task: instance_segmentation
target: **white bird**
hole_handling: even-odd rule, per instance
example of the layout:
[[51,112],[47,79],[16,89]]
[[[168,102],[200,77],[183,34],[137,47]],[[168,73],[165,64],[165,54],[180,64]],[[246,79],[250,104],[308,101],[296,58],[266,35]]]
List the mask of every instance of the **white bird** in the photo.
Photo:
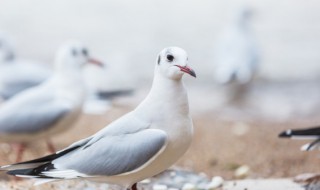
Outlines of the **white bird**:
[[256,45],[255,40],[252,34],[249,26],[251,14],[251,12],[248,7],[242,7],[236,11],[234,20],[229,27],[225,28],[216,43],[216,46],[214,54],[215,56],[215,73],[214,77],[218,83],[223,84],[234,82],[240,84],[245,84],[249,82],[255,74],[258,64],[258,53]]
[[26,90],[20,93],[4,103],[0,108],[0,141],[14,143],[19,143],[18,147],[17,160],[20,161],[26,144],[32,142],[42,139],[46,139],[49,150],[54,152],[53,147],[48,138],[57,133],[59,133],[69,128],[71,124],[75,121],[80,114],[85,94],[85,88],[83,84],[81,69],[87,62],[98,63],[89,58],[88,51],[85,46],[78,42],[72,41],[60,48],[57,54],[55,62],[54,74],[50,78],[40,85]]
[[13,46],[7,36],[3,34],[0,34],[0,98],[4,99],[8,99],[12,97],[18,93],[31,87],[33,87],[38,85],[50,77],[52,73],[52,71],[44,66],[27,60],[16,59],[16,55],[15,50]]
[[44,179],[51,181],[65,179],[77,179],[81,178],[104,182],[121,185],[127,188],[136,189],[136,183],[144,179],[155,175],[163,171],[175,163],[187,150],[192,140],[193,132],[193,126],[189,111],[187,92],[182,81],[183,74],[187,73],[195,77],[195,72],[188,65],[188,58],[186,53],[183,49],[176,47],[169,47],[160,52],[155,68],[154,77],[152,87],[148,95],[137,107],[137,108],[116,120],[94,135],[75,143],[63,150],[51,155],[45,157],[30,161],[1,167],[2,170],[10,170],[8,174],[17,176]]

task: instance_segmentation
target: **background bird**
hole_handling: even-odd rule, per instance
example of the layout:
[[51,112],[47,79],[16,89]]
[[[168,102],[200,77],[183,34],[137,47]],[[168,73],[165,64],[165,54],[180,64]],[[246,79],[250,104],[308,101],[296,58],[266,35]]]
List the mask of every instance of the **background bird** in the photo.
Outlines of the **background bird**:
[[298,129],[291,129],[284,131],[278,135],[282,138],[301,139],[307,139],[314,140],[313,142],[306,144],[300,148],[302,149],[300,150],[306,151],[315,150],[313,149],[319,148],[320,142],[320,127],[312,127],[314,128]]
[[28,88],[36,86],[40,84],[51,76],[52,72],[49,68],[47,68],[39,63],[34,62],[27,60],[17,58],[15,50],[9,37],[3,33],[0,33],[0,95],[2,99],[8,99]]
[[234,82],[240,84],[245,84],[249,82],[253,77],[256,71],[258,64],[259,59],[257,46],[250,27],[250,23],[252,12],[249,7],[245,6],[240,6],[235,12],[234,17],[230,25],[223,30],[219,38],[216,43],[215,56],[215,67],[216,65],[215,75],[214,75],[217,82],[223,84]]
[[18,143],[17,161],[21,160],[26,143],[37,141],[41,139],[46,139],[50,151],[54,153],[54,149],[48,138],[55,134],[59,133],[69,128],[76,119],[80,115],[82,106],[85,96],[85,88],[83,84],[81,69],[88,62],[102,65],[101,63],[90,58],[87,48],[79,42],[75,41],[70,41],[60,48],[57,54],[55,62],[54,74],[42,84],[24,91],[20,93],[4,103],[0,108],[0,141],[14,143]]
[[76,179],[83,178],[118,184],[128,188],[136,189],[136,183],[146,178],[156,175],[169,167],[177,161],[186,151],[190,145],[193,134],[193,126],[189,111],[187,92],[182,81],[183,74],[187,73],[195,77],[195,72],[188,65],[188,58],[186,53],[182,48],[172,47],[162,50],[158,57],[154,73],[154,77],[152,87],[147,97],[131,112],[116,120],[94,135],[75,143],[63,150],[49,156],[26,162],[2,167],[3,170],[10,170],[7,174],[23,177],[31,177],[45,179],[51,181],[65,179]]

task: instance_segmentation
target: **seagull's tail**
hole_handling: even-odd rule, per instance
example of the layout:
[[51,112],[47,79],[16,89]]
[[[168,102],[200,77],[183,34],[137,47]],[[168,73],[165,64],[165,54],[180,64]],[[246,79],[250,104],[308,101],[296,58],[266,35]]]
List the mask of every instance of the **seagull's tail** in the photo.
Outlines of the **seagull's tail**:
[[18,170],[33,169],[43,165],[47,163],[49,163],[53,160],[58,158],[80,147],[78,146],[74,146],[74,147],[60,151],[50,155],[36,159],[24,162],[22,162],[10,165],[0,166],[0,171],[3,170],[9,171],[14,170]]
[[53,164],[51,163],[45,163],[47,164],[43,164],[37,167],[24,169],[15,169],[7,171],[7,174],[10,175],[11,175],[24,178],[34,178],[47,179],[51,179],[53,178],[42,174],[44,171],[48,171],[54,169],[55,169]]
[[320,136],[320,127],[316,127],[312,128],[303,129],[291,130],[287,130],[279,134],[279,137],[284,138],[293,138],[310,139],[318,139]]

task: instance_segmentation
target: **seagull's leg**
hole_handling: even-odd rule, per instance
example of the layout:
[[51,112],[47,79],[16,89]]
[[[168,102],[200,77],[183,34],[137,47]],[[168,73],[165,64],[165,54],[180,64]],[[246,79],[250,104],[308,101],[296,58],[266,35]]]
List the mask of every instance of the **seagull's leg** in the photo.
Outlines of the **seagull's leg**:
[[51,141],[48,139],[46,142],[48,150],[50,153],[55,153],[55,151],[56,153],[55,148]]
[[137,183],[136,183],[132,185],[131,190],[138,190],[137,187]]
[[16,147],[17,151],[16,161],[15,162],[17,163],[22,161],[22,159],[23,153],[26,147],[26,144],[22,143],[18,143],[17,145],[17,149]]

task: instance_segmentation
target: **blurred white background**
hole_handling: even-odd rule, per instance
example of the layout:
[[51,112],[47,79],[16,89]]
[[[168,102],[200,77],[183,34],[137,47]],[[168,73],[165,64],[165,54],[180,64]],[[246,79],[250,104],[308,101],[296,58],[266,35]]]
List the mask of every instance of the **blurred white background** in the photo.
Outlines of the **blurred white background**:
[[[198,78],[197,83],[212,83],[213,57],[212,53],[215,43],[215,39],[222,28],[230,22],[230,17],[235,7],[243,3],[244,1],[218,0],[187,1],[179,0],[166,0],[158,1],[138,0],[134,1],[126,0],[119,1],[115,0],[57,0],[53,1],[47,0],[31,0],[27,1],[11,0],[0,0],[0,29],[10,34],[15,40],[16,47],[20,56],[40,60],[44,62],[51,63],[58,46],[69,38],[81,40],[88,44],[94,53],[102,58],[118,73],[125,74],[128,80],[122,79],[124,81],[139,84],[149,81],[152,76],[152,72],[157,53],[166,46],[180,46],[188,51],[190,59],[190,63],[197,72]],[[258,76],[262,78],[287,80],[288,79],[307,79],[319,77],[320,73],[320,15],[319,11],[320,3],[315,0],[304,1],[298,0],[280,0],[257,1],[251,0],[246,2],[253,10],[252,28],[260,49],[262,64]]]
[[[147,0],[89,0],[31,0],[27,1],[11,0],[0,0],[0,30],[5,31],[13,37],[19,56],[51,64],[57,49],[62,43],[69,39],[79,39],[88,45],[95,56],[105,61],[108,65],[108,76],[112,80],[100,82],[116,86],[131,87],[137,89],[143,87],[147,90],[151,83],[156,57],[160,50],[168,46],[179,46],[185,49],[189,55],[189,63],[197,73],[197,80],[186,77],[190,87],[192,109],[195,113],[199,110],[207,111],[213,108],[220,109],[220,104],[224,95],[214,94],[220,90],[205,89],[214,85],[214,50],[219,33],[232,22],[235,10],[244,4],[252,8],[253,15],[250,25],[253,34],[256,39],[260,55],[260,67],[256,78],[281,84],[275,87],[257,88],[249,98],[255,105],[251,110],[258,108],[264,110],[262,113],[271,117],[288,118],[289,115],[303,113],[308,115],[318,108],[320,89],[317,84],[317,80],[320,76],[320,3],[315,0],[304,1],[298,0],[267,0],[261,1],[249,0],[245,1],[229,0],[192,0],[188,1],[176,0],[151,1]],[[288,81],[297,85],[301,81],[313,81],[311,85],[304,85],[283,90]],[[202,86],[202,92],[196,89]],[[212,99],[203,99],[205,95]],[[146,94],[142,93],[140,100]]]

